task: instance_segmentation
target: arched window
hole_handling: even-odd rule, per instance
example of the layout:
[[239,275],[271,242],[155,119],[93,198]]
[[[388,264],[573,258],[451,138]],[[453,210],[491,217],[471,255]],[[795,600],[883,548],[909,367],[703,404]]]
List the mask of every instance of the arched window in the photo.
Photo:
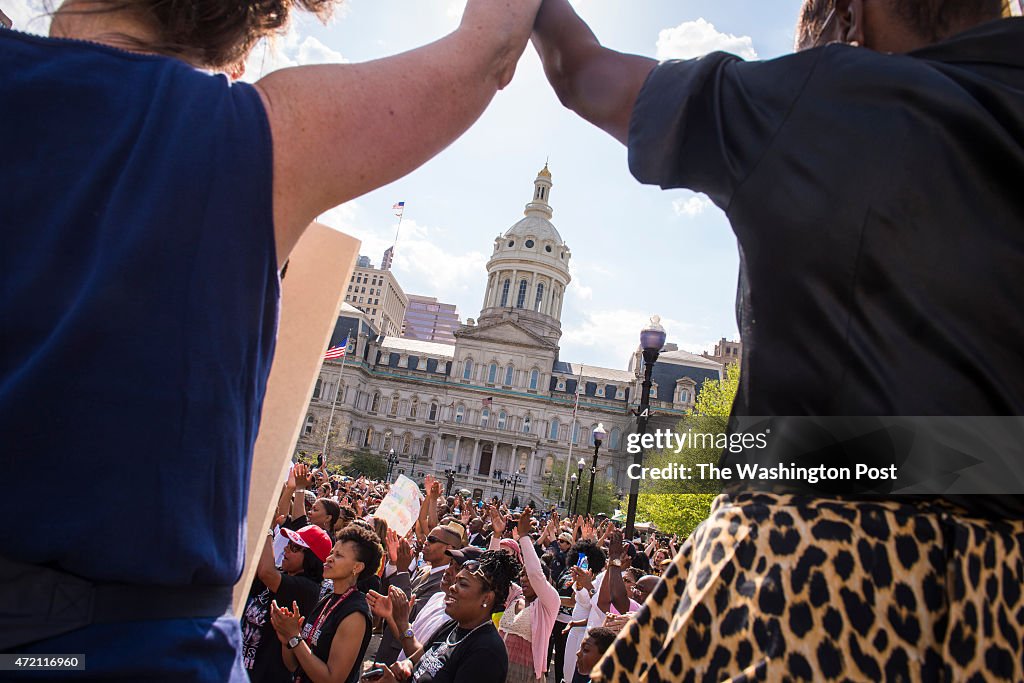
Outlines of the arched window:
[[609,449],[618,449],[620,444],[621,433],[620,429],[616,427],[612,430],[610,434],[609,445]]
[[530,372],[529,389],[534,390],[538,389],[539,377],[539,371],[535,369]]
[[499,412],[497,424],[497,428],[502,430],[506,428],[507,416],[506,412],[502,410]]
[[465,412],[465,408],[462,404],[456,407],[455,416],[455,423],[462,423],[464,420]]
[[527,281],[524,279],[520,281],[518,291],[517,297],[516,308],[523,308],[525,305],[527,290]]
[[307,416],[305,424],[303,433],[307,436],[311,435],[315,424],[315,420],[312,414]]
[[495,363],[491,363],[488,369],[488,382],[492,384],[496,382],[497,364]]
[[579,424],[575,423],[573,426],[573,431],[572,438],[573,444],[578,445],[579,443],[579,437],[580,433]]
[[558,419],[553,419],[550,424],[550,426],[548,438],[552,440],[557,440],[560,428],[560,423]]
[[531,417],[528,415],[524,417],[523,422],[522,433],[531,433]]
[[502,287],[501,304],[502,307],[506,307],[508,304],[508,299],[510,288],[510,279],[506,279],[504,282]]
[[485,429],[488,425],[489,417],[490,413],[489,409],[485,408],[481,410],[480,426]]
[[431,402],[429,412],[428,420],[432,422],[436,421],[437,417],[438,409],[438,404],[435,402]]
[[392,440],[393,434],[391,430],[386,430],[383,434],[381,448],[381,450],[388,450],[392,445]]
[[514,373],[514,369],[512,365],[510,365],[505,368],[504,383],[507,386],[511,386],[513,383]]
[[313,398],[320,398],[321,394],[322,386],[323,383],[321,378],[318,378],[315,386],[313,394]]
[[431,454],[432,445],[432,441],[430,437],[426,437],[424,440],[421,452],[421,456],[425,458],[429,458]]
[[544,289],[543,283],[539,283],[536,288],[536,294],[534,307],[534,311],[540,312],[543,297]]
[[389,416],[394,417],[398,416],[400,397],[396,394],[392,396],[390,405],[389,410]]
[[364,440],[363,447],[372,447],[372,443],[374,435],[374,430],[372,427],[368,427],[366,433]]
[[375,412],[379,411],[380,405],[380,394],[375,392],[373,396],[370,408],[370,412]]
[[406,433],[403,438],[402,447],[402,454],[408,455],[411,451],[412,445],[412,434]]
[[469,380],[472,379],[473,362],[471,359],[467,359],[464,363],[463,374],[463,379]]

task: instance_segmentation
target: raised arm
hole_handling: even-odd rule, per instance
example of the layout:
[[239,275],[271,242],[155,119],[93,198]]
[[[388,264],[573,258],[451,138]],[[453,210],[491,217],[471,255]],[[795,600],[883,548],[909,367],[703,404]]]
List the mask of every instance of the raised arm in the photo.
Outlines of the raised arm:
[[527,506],[520,515],[518,544],[522,553],[523,562],[526,573],[539,602],[544,609],[553,615],[557,613],[560,601],[557,591],[548,581],[545,576],[532,539],[529,533],[531,527],[529,521],[533,515],[533,510]]
[[603,47],[590,29],[575,12],[567,0],[544,0],[536,19],[532,41],[540,57],[547,77],[562,104],[625,144],[628,138],[628,127],[634,103],[647,76],[657,63],[654,59],[621,53]]
[[395,56],[364,63],[304,66],[272,72],[257,83],[269,120],[273,140],[274,174],[273,192],[275,232],[279,264],[283,262],[304,229],[320,213],[386,184],[414,170],[449,145],[477,119],[498,90],[510,81],[517,61],[524,50],[540,0],[469,0],[458,30],[433,43]]

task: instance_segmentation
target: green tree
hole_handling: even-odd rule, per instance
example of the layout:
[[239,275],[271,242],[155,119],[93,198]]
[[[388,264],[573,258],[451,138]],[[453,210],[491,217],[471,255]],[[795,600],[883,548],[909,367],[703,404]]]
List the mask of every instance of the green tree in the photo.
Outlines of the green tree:
[[[594,485],[593,497],[591,507],[591,514],[603,513],[611,516],[620,505],[620,501],[615,483],[607,480],[599,469]],[[554,505],[560,499],[566,464],[565,459],[556,459],[553,465],[551,473],[543,477],[544,484],[542,490],[545,499]],[[583,471],[583,478],[580,487],[579,505],[573,505],[580,514],[585,513],[589,494],[590,476],[589,468],[593,455],[591,449],[589,459],[580,448],[580,455],[587,464]],[[567,504],[572,490],[572,483],[571,478],[567,487],[566,500]],[[575,466],[570,472],[570,476],[578,471]],[[578,460],[576,453],[574,449],[574,460]]]
[[343,456],[342,470],[346,475],[354,477],[365,476],[371,479],[383,479],[387,472],[387,464],[384,458],[367,450],[347,451]]
[[[685,446],[677,453],[674,448],[645,454],[645,467],[662,468],[675,464],[688,467],[690,472],[697,473],[699,464],[718,464],[722,449],[720,440],[726,433],[728,419],[739,384],[739,364],[726,365],[722,380],[706,380],[700,388],[691,414],[679,421],[674,430],[677,435],[701,435],[688,440]],[[668,479],[643,481],[637,507],[637,519],[651,521],[662,531],[686,537],[708,516],[711,504],[718,492],[715,482],[696,477],[690,480]]]

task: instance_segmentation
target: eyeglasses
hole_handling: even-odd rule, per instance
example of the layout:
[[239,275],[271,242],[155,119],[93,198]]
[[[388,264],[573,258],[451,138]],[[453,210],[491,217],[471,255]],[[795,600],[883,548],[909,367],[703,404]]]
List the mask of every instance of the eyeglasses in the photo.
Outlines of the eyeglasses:
[[290,551],[294,553],[303,553],[304,547],[297,544],[293,542],[289,542],[286,547]]
[[437,537],[432,535],[428,535],[425,542],[432,543],[441,543],[447,545],[451,545],[443,540]]

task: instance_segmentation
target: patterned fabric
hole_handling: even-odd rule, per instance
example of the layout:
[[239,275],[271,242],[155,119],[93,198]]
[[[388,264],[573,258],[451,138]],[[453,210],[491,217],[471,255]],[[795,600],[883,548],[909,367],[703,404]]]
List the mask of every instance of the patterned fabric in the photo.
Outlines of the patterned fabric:
[[526,604],[525,599],[520,598],[506,608],[499,623],[499,630],[506,639],[512,635],[518,636],[528,643],[532,642],[532,621],[531,616],[534,610]]
[[242,654],[243,666],[248,670],[253,669],[256,653],[259,647],[264,626],[269,618],[269,606],[274,596],[268,588],[264,588],[261,592],[251,598],[244,611],[241,622],[242,634]]
[[533,654],[531,642],[516,635],[505,635],[505,645],[508,653],[509,667],[505,683],[533,683],[537,680],[533,663]]
[[937,501],[842,501],[764,494],[717,497],[709,517],[686,542],[654,591],[592,673],[597,681],[776,681],[787,680],[1024,681],[1024,552],[1024,521],[971,518],[959,509]]

